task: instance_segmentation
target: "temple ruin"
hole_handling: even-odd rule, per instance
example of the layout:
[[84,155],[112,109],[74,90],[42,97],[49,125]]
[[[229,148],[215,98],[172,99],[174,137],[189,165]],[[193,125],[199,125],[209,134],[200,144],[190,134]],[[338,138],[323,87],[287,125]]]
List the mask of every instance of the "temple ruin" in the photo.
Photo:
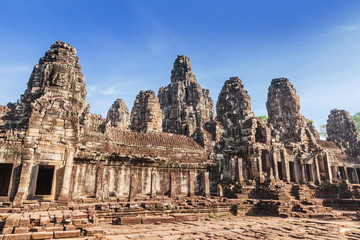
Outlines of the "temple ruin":
[[171,73],[171,81],[168,86],[160,88],[157,95],[151,90],[139,92],[130,112],[122,98],[115,100],[106,117],[92,113],[86,101],[86,86],[75,48],[57,40],[34,67],[24,93],[17,102],[0,107],[0,214],[5,216],[0,222],[0,236],[23,234],[30,237],[25,239],[47,239],[33,237],[37,226],[48,227],[51,222],[56,229],[47,237],[60,238],[64,232],[72,232],[69,236],[76,237],[94,232],[98,222],[112,222],[116,224],[139,224],[149,221],[181,221],[197,219],[199,213],[230,213],[234,214],[308,217],[335,216],[331,208],[360,210],[360,138],[355,122],[346,110],[331,110],[327,124],[327,140],[321,140],[313,125],[306,122],[300,111],[300,100],[293,85],[285,77],[271,80],[266,104],[268,115],[268,123],[255,116],[251,109],[251,99],[240,79],[232,76],[225,82],[216,103],[216,112],[208,90],[201,87],[194,75],[189,57],[178,55]]

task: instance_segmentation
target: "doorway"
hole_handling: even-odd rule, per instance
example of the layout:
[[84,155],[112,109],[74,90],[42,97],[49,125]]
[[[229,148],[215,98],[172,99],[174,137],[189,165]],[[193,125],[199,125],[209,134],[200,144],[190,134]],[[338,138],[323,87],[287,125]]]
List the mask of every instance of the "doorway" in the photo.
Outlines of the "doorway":
[[12,170],[13,164],[0,164],[0,196],[8,196],[9,186],[10,186]]
[[295,169],[294,162],[289,162],[290,174],[290,180],[291,182],[295,182]]
[[53,182],[54,170],[54,166],[44,166],[40,165],[39,167],[36,185],[36,188],[35,195],[51,195],[51,193]]

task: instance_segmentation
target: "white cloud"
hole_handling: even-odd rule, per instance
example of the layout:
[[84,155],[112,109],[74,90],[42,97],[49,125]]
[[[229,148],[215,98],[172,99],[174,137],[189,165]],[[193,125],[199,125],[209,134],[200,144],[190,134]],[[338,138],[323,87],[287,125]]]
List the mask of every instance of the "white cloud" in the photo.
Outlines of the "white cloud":
[[339,27],[341,30],[346,31],[353,31],[357,29],[358,27],[355,25],[343,25]]
[[345,32],[352,32],[358,29],[358,27],[357,25],[349,24],[344,24],[346,25],[341,25],[335,26],[329,30],[325,33],[325,37],[327,35],[333,35]]

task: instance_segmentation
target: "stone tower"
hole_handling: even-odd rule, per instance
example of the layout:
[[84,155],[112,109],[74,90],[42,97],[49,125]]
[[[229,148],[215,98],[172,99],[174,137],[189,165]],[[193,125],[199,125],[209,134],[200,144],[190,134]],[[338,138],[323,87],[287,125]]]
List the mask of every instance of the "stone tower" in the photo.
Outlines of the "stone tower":
[[[63,42],[56,41],[41,59],[34,68],[29,80],[27,89],[22,97],[21,105],[23,112],[21,122],[27,129],[22,152],[22,168],[19,183],[18,191],[13,202],[15,206],[20,206],[25,198],[30,197],[36,194],[40,195],[45,192],[51,195],[57,195],[61,199],[68,199],[71,169],[73,160],[79,139],[79,118],[86,105],[85,99],[86,91],[84,77],[81,71],[81,67],[78,63],[78,59],[75,48]],[[36,176],[46,173],[53,176],[50,180],[51,182],[60,180],[58,177],[63,179],[63,187],[57,191],[49,185],[42,187],[43,182],[35,182]],[[64,172],[64,176],[55,176],[55,172],[61,168]]]
[[276,78],[278,79],[273,79],[269,88],[268,99],[266,104],[268,113],[268,122],[278,131],[280,135],[280,139],[285,140],[285,139],[290,142],[300,142],[300,131],[306,127],[306,121],[304,117],[300,114],[300,101],[295,89],[288,79],[284,78]]
[[146,91],[141,91],[137,96],[132,109],[131,114],[131,123],[130,128],[134,131],[142,132],[146,133],[151,132],[162,132],[162,112],[160,108],[159,100],[156,96],[154,92],[150,90]]
[[117,99],[112,105],[108,111],[106,119],[107,119],[109,125],[115,127],[119,127],[123,129],[127,129],[129,127],[130,123],[130,116],[128,108],[125,103],[123,99]]
[[160,100],[160,104],[164,115],[163,124],[163,131],[166,132],[180,134],[188,136],[192,136],[197,129],[202,129],[205,123],[214,120],[214,114],[213,101],[209,95],[209,90],[203,88],[198,84],[195,76],[192,71],[191,63],[189,58],[183,55],[179,55],[175,61],[173,70],[171,72],[171,83],[166,87],[160,87],[158,96]]
[[326,128],[328,137],[327,138],[328,141],[333,141],[336,145],[342,149],[348,154],[354,157],[359,156],[360,152],[360,135],[357,130],[357,125],[353,118],[347,111],[343,110],[333,109],[328,117]]
[[235,137],[239,135],[241,130],[242,122],[247,119],[254,116],[253,112],[251,110],[251,102],[250,97],[244,87],[241,80],[237,77],[231,77],[229,80],[225,81],[224,85],[219,95],[218,100],[216,105],[217,115],[217,119],[223,126],[226,131],[226,135]]

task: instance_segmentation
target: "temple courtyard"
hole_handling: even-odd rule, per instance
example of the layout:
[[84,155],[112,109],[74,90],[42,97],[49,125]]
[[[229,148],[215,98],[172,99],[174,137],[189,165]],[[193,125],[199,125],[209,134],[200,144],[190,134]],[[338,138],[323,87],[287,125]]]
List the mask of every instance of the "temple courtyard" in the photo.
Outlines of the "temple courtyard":
[[332,220],[324,220],[301,218],[256,217],[245,216],[230,216],[216,217],[217,216],[193,222],[188,222],[160,224],[123,225],[112,225],[108,224],[102,226],[105,230],[107,234],[107,238],[115,240],[136,239],[144,239],[148,240],[153,239],[230,239],[269,239],[273,240],[278,239],[314,239],[318,240],[323,239],[360,239],[360,225],[358,221],[352,221],[351,218]]

